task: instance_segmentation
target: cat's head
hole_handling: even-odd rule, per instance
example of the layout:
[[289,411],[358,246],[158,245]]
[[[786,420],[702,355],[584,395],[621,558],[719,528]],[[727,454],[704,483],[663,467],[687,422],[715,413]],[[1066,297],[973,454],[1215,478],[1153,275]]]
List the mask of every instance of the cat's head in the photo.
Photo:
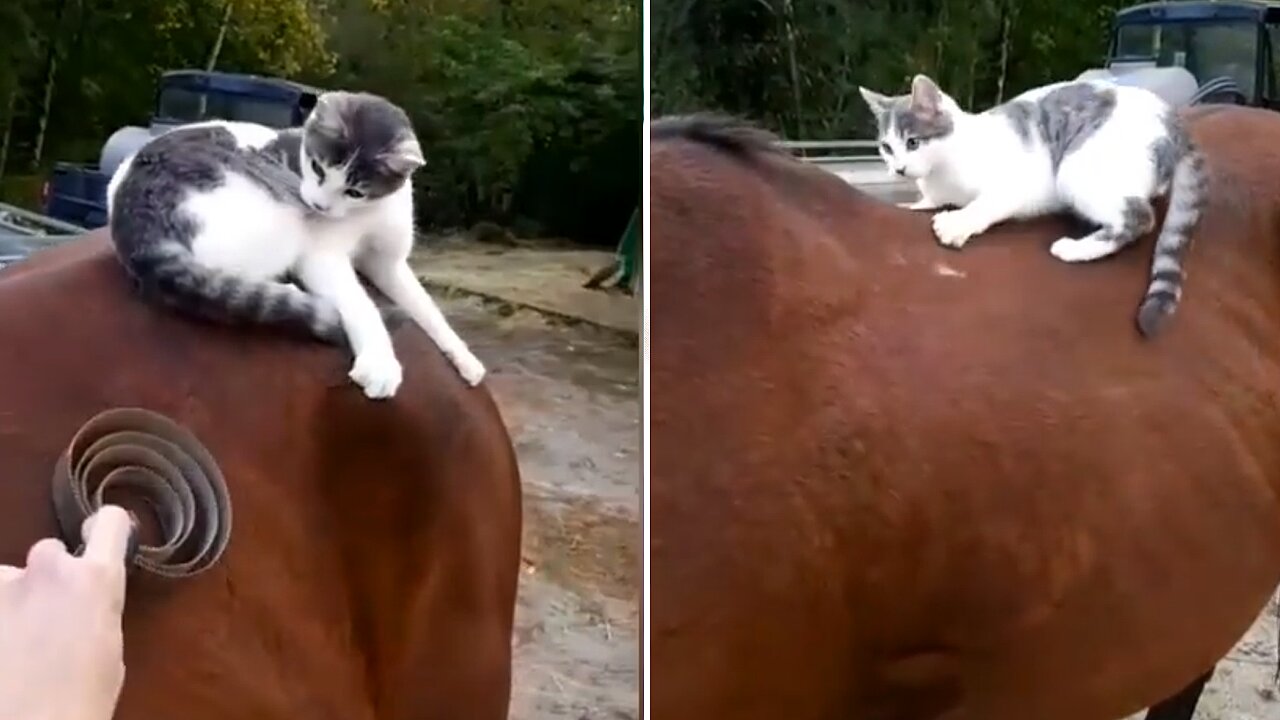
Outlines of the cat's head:
[[955,120],[961,111],[953,99],[943,92],[934,81],[924,75],[915,75],[910,94],[890,97],[859,87],[860,93],[875,117],[878,128],[878,142],[880,155],[894,173],[915,179],[925,176],[940,163],[945,161],[945,143],[955,132]]
[[425,163],[420,145],[406,113],[390,101],[372,94],[335,91],[322,94],[303,127],[300,166],[302,200],[314,210],[330,217],[343,217],[353,211],[377,202],[404,186],[413,172]]

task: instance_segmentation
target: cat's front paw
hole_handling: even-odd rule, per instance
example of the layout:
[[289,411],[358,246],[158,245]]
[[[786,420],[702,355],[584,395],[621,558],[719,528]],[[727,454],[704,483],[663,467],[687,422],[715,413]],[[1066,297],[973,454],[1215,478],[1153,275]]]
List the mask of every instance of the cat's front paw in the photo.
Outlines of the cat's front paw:
[[393,397],[402,381],[403,373],[402,367],[392,351],[366,351],[357,356],[348,376],[362,388],[367,398],[374,399],[384,399]]
[[977,232],[967,214],[962,210],[940,212],[934,215],[932,222],[934,231],[939,243],[945,246],[960,249]]
[[1064,237],[1057,240],[1051,245],[1050,252],[1054,257],[1065,262],[1072,263],[1088,262],[1103,258],[1117,251],[1122,246],[1113,242],[1100,241],[1092,237],[1076,238]]
[[913,211],[930,211],[939,209],[942,206],[932,202],[923,199],[910,203],[897,203],[898,207]]
[[469,351],[452,356],[451,360],[466,383],[473,387],[479,384],[483,379],[486,373],[486,369],[479,359]]

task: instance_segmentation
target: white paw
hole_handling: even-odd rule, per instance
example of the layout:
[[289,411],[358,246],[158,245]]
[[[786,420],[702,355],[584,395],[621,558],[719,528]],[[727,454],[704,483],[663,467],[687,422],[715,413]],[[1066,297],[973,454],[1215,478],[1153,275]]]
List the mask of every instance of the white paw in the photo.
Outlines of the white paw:
[[1065,262],[1073,263],[1094,261],[1115,252],[1114,244],[1104,243],[1089,237],[1079,239],[1064,237],[1055,241],[1051,246],[1050,251],[1053,256]]
[[469,351],[454,355],[451,359],[459,373],[467,384],[474,387],[480,383],[486,374],[486,369],[479,359]]
[[934,215],[932,223],[935,234],[938,240],[942,245],[955,248],[962,248],[976,231],[969,217],[961,210],[939,212]]
[[1075,262],[1079,260],[1079,241],[1073,238],[1063,237],[1053,242],[1050,248],[1050,253],[1055,257],[1066,262]]
[[365,396],[371,399],[383,399],[393,397],[402,381],[403,369],[392,351],[367,351],[357,356],[349,374],[350,378],[363,389]]

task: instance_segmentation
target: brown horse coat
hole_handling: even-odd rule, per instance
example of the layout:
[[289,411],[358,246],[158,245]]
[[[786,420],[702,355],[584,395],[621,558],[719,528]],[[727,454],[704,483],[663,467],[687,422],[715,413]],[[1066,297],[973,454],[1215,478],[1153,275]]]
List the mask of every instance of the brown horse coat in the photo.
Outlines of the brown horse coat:
[[1048,244],[1073,228],[1057,219],[998,227],[958,252],[941,248],[931,235],[929,217],[873,200],[823,171],[756,148],[729,150],[656,129],[652,149],[651,559],[653,710],[656,720],[907,720],[1113,720],[1173,694],[1221,658],[1255,619],[1280,575],[1280,115],[1259,110],[1214,108],[1192,121],[1217,186],[1188,258],[1188,286],[1179,312],[1155,341],[1143,341],[1132,320],[1151,263],[1151,236],[1106,262],[1070,266],[1049,256]]
[[486,390],[467,388],[422,332],[406,325],[394,337],[407,374],[395,400],[371,402],[345,377],[350,358],[326,346],[191,322],[135,299],[101,232],[42,254],[0,273],[0,505],[7,515],[0,529],[0,562],[19,563],[33,540],[56,533],[48,485],[54,462],[79,425],[107,406],[137,405],[164,413],[190,428],[218,459],[230,487],[235,516],[230,546],[218,566],[190,580],[165,581],[142,575],[131,576],[124,622],[127,677],[116,720],[324,720],[505,719],[510,691],[511,641],[521,530],[519,477],[506,427]]

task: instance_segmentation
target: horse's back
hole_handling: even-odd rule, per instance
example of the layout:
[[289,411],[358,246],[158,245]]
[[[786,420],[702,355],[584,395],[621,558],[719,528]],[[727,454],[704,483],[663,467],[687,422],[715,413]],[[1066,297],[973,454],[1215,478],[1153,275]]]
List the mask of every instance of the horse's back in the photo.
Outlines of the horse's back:
[[1140,339],[1130,317],[1149,274],[1152,237],[1103,264],[1069,265],[1051,258],[1046,247],[1072,227],[1058,218],[997,228],[955,254],[936,245],[926,213],[906,213],[785,159],[730,152],[681,137],[655,142],[652,154],[654,311],[652,478],[655,710],[670,718],[787,716],[802,720],[837,717],[1091,718],[1157,701],[1208,668],[1245,630],[1280,577],[1280,447],[1273,441],[1280,410],[1261,398],[1280,396],[1275,198],[1260,182],[1266,156],[1248,151],[1280,140],[1280,118],[1224,111],[1192,123],[1215,174],[1217,196],[1196,233],[1186,297],[1168,332],[1153,342]]
[[0,273],[0,461],[0,504],[11,510],[0,531],[0,560],[15,563],[33,540],[55,533],[47,487],[55,460],[81,424],[103,408],[137,405],[169,416],[192,431],[211,451],[227,477],[234,513],[231,544],[219,565],[193,579],[169,581],[133,576],[125,615],[128,677],[117,718],[375,718],[423,717],[505,717],[510,681],[510,642],[520,531],[519,480],[509,436],[487,391],[467,388],[421,332],[409,326],[394,333],[406,378],[396,399],[370,402],[345,378],[349,359],[333,348],[275,337],[264,331],[226,328],[189,321],[137,299],[101,233],[43,253]]

